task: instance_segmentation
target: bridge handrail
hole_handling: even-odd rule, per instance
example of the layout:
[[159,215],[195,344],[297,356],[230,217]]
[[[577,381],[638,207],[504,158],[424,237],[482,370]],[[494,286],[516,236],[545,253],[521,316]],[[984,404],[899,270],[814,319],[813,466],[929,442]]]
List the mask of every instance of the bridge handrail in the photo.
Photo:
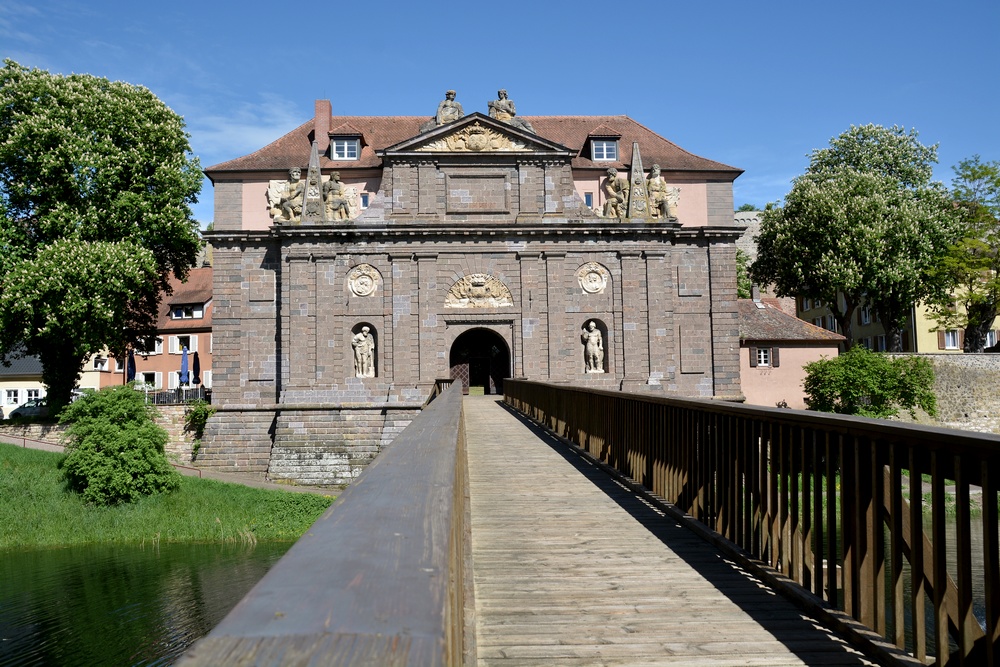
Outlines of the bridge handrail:
[[185,653],[178,665],[187,666],[231,664],[237,656],[240,664],[447,665],[466,664],[468,655],[474,656],[474,634],[466,626],[468,619],[464,606],[472,597],[471,556],[469,539],[468,486],[461,384],[443,390],[392,442],[217,627]]
[[[933,656],[940,666],[949,660],[948,650],[927,656],[932,646],[947,646],[950,638],[958,647],[953,658],[965,664],[1000,664],[1000,564],[998,560],[998,489],[1000,485],[1000,436],[805,411],[759,407],[701,399],[668,398],[507,379],[504,384],[506,403],[694,518],[753,559],[788,578],[823,606],[840,610],[922,662]],[[970,494],[982,492],[983,552],[972,555]],[[985,629],[973,615],[972,580],[979,575],[985,578]],[[955,506],[956,562],[948,562],[945,522],[950,493]],[[926,633],[925,614],[933,616],[932,632]],[[912,594],[903,595],[907,578]],[[924,518],[930,516],[930,530],[926,532]]]

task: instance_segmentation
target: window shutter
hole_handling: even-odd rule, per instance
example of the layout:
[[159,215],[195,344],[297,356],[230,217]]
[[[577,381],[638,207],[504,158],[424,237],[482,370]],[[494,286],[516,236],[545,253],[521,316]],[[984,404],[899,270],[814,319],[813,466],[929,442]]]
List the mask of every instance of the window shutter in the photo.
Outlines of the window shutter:
[[168,353],[172,354],[179,353],[178,340],[178,336],[168,336]]
[[964,350],[964,330],[960,329],[958,331],[958,347],[960,350]]
[[178,385],[178,378],[176,372],[168,372],[168,384],[167,389],[176,389]]
[[749,347],[750,361],[750,367],[752,368],[757,367],[757,347]]
[[775,368],[779,367],[779,348],[775,347],[771,351],[771,366]]
[[941,350],[945,349],[945,333],[942,329],[937,332],[938,344],[938,349]]
[[212,371],[204,371],[202,374],[202,385],[207,389],[212,388]]
[[189,352],[192,353],[198,351],[198,340],[199,336],[196,334],[190,334],[190,345]]
[[155,374],[155,381],[154,388],[158,390],[162,388],[162,372],[158,371]]

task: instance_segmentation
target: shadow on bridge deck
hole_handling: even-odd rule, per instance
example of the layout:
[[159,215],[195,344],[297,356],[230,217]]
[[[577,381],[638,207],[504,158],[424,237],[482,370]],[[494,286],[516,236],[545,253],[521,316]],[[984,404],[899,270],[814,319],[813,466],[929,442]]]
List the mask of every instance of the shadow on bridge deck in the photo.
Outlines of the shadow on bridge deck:
[[726,558],[713,547],[579,453],[491,397],[466,397],[464,405],[468,452],[472,519],[472,553],[475,587],[476,640],[479,665],[869,665],[876,664]]

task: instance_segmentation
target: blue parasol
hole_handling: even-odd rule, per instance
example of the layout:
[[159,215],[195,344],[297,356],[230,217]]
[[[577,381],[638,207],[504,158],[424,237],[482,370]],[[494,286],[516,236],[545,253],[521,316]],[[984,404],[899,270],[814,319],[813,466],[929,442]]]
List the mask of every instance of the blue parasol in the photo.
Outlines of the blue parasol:
[[134,354],[133,350],[129,349],[126,364],[126,382],[131,382],[135,380],[136,372],[136,367]]
[[200,374],[201,370],[200,363],[199,354],[196,350],[193,354],[192,371],[192,378],[191,383],[196,386],[201,384]]
[[189,383],[189,372],[188,349],[186,345],[182,349],[180,376],[180,385],[186,385]]

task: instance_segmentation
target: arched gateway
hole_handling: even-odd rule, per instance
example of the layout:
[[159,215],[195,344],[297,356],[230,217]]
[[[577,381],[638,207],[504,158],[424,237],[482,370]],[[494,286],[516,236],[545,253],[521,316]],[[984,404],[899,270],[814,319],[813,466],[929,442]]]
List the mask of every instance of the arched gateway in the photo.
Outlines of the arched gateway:
[[449,362],[451,378],[462,382],[464,393],[500,394],[503,390],[503,379],[511,376],[511,360],[508,345],[500,335],[488,329],[477,328],[465,332],[456,339],[451,348]]
[[[736,242],[745,228],[734,224],[732,183],[741,170],[689,153],[626,116],[532,116],[527,124],[512,111],[492,115],[445,104],[453,112],[442,116],[333,116],[330,100],[318,100],[313,119],[253,153],[209,168],[217,205],[211,240],[215,262],[213,308],[213,415],[199,449],[198,464],[254,472],[307,484],[349,484],[420,410],[438,380],[448,372],[475,393],[501,394],[504,379],[513,376],[552,383],[683,396],[741,399],[736,296]],[[362,349],[353,340],[367,326],[371,338]],[[674,205],[657,207],[657,195],[669,194]],[[643,160],[660,168],[646,172]]]

